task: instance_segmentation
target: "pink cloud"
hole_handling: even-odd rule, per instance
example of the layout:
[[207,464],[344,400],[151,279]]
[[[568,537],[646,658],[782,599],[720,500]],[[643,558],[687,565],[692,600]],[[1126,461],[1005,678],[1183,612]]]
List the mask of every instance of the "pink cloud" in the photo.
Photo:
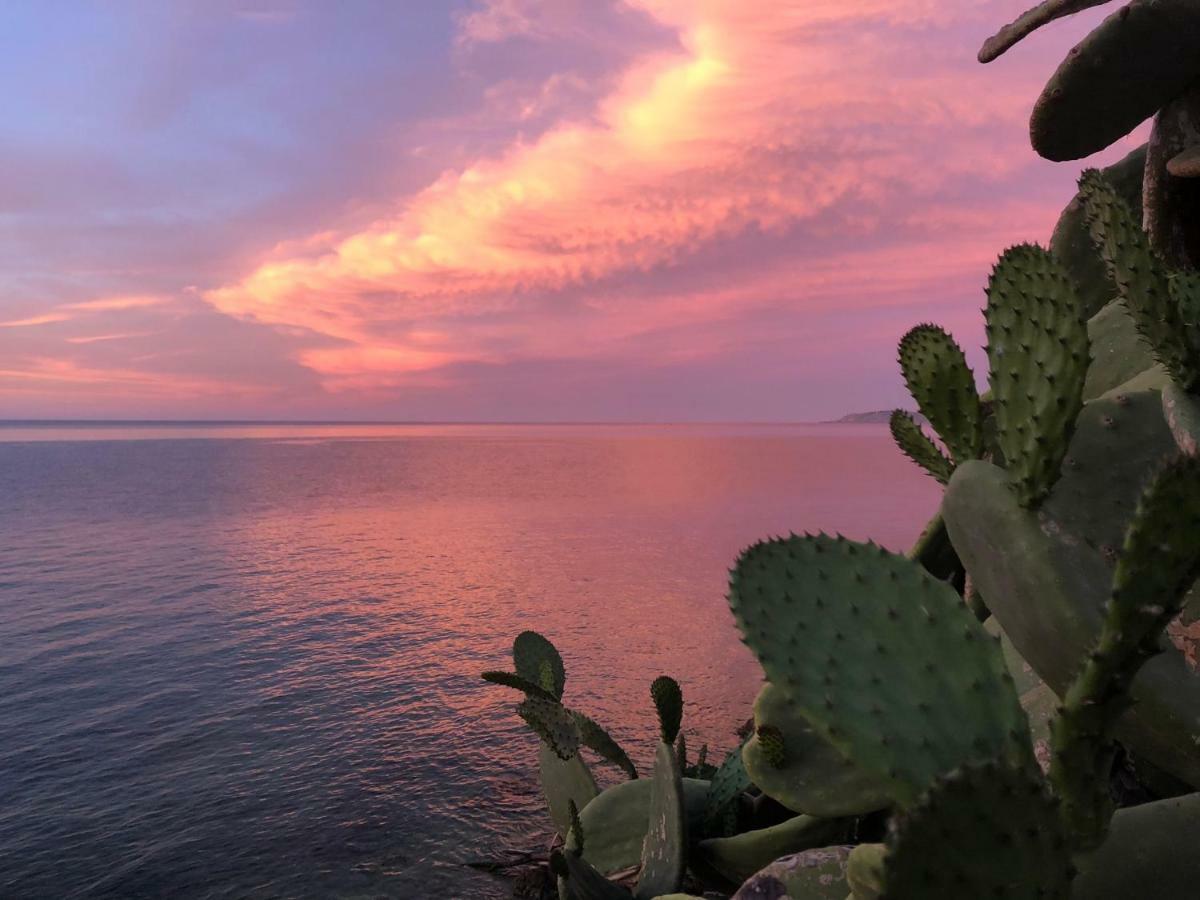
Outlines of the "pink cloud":
[[[803,2],[628,0],[669,31],[673,38],[628,67],[598,104],[563,117],[534,140],[517,139],[507,150],[447,172],[417,195],[397,200],[393,214],[355,232],[309,239],[302,255],[279,254],[231,285],[207,293],[208,302],[229,315],[304,331],[337,347],[298,350],[298,359],[332,385],[403,384],[404,375],[463,360],[498,361],[567,353],[636,332],[643,322],[684,324],[729,314],[729,307],[767,302],[787,285],[800,304],[819,304],[824,290],[852,271],[864,306],[880,294],[901,296],[918,258],[977,264],[1000,247],[982,248],[982,238],[995,238],[995,213],[935,201],[947,182],[979,176],[997,183],[1029,163],[1022,124],[1037,84],[1031,77],[1000,79],[970,63],[975,48],[965,44],[950,54],[928,31],[977,24],[982,34],[992,22],[980,3]],[[807,261],[803,274],[776,259],[770,272],[701,292],[643,292],[636,306],[589,301],[611,281],[686,267],[716,243],[749,233],[785,235],[798,230],[816,236],[843,235],[836,256]],[[469,43],[540,35],[548,8],[558,28],[583,6],[492,0],[461,19],[462,34]],[[854,248],[855,235],[876,234],[897,217],[904,232],[872,262]],[[970,251],[908,235],[934,220],[966,230]],[[437,346],[417,346],[405,335],[434,321],[444,332]],[[1046,205],[1029,202],[1021,220],[1044,223]],[[914,61],[923,41],[944,51]]]

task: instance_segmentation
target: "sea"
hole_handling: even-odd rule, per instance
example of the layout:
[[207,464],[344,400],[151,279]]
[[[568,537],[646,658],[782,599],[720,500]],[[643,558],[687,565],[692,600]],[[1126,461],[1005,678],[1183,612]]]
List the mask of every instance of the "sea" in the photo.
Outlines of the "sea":
[[[0,422],[0,898],[506,898],[512,894],[506,879],[474,865],[543,854],[552,836],[536,778],[536,740],[514,713],[515,693],[480,681],[481,670],[511,668],[511,641],[523,629],[539,630],[559,646],[567,666],[566,701],[607,726],[638,764],[648,766],[657,735],[648,686],[660,673],[674,676],[684,688],[687,744],[717,761],[733,744],[762,680],[758,665],[739,640],[725,602],[728,569],[745,546],[770,535],[822,530],[905,549],[937,507],[939,487],[902,457],[880,425],[455,425]],[[596,769],[605,784],[617,773]]]

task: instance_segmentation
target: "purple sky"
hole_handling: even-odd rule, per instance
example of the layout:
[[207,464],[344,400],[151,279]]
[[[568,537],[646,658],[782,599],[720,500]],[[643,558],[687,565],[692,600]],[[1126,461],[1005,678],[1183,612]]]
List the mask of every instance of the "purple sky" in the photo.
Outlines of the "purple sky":
[[[895,340],[918,320],[943,323],[980,359],[982,288],[992,261],[1008,243],[1045,239],[1083,164],[1048,164],[1028,149],[1027,117],[1035,97],[1065,51],[1108,11],[1103,7],[1046,28],[988,67],[974,61],[981,40],[1022,10],[1027,0],[423,0],[115,2],[101,4],[7,3],[0,15],[0,417],[459,419],[472,420],[807,420],[908,403],[895,365]],[[1086,164],[1108,163],[1136,145],[1138,134]]]

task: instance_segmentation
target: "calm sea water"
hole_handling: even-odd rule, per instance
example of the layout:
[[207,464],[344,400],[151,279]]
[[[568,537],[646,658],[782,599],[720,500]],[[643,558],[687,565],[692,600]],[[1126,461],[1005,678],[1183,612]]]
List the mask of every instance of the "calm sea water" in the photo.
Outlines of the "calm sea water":
[[466,861],[546,846],[549,834],[534,775],[535,742],[512,712],[513,694],[478,681],[481,669],[508,667],[511,638],[523,628],[538,628],[559,644],[568,664],[567,700],[609,726],[640,764],[648,761],[655,732],[647,687],[657,674],[672,673],[684,686],[689,744],[728,748],[758,686],[758,668],[738,641],[723,599],[726,569],[741,546],[769,533],[820,528],[903,548],[936,506],[937,487],[898,454],[882,426],[66,426],[0,425],[0,896],[7,898],[505,897],[508,885],[463,866]]

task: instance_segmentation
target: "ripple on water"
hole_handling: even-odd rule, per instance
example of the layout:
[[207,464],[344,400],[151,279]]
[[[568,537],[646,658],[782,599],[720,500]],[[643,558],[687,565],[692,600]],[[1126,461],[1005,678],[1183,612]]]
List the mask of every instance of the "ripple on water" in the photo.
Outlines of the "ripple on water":
[[726,428],[427,428],[338,438],[270,433],[259,439],[0,442],[0,897],[504,897],[506,886],[461,864],[506,850],[542,848],[549,836],[532,765],[536,744],[512,713],[512,696],[477,680],[481,669],[504,666],[514,633],[530,626],[551,635],[567,656],[569,701],[610,725],[640,765],[648,764],[654,729],[645,686],[666,671],[685,685],[689,742],[728,747],[760,677],[736,638],[722,599],[726,566],[741,546],[769,532],[822,527],[901,546],[916,533],[937,492],[894,451],[884,429]]

